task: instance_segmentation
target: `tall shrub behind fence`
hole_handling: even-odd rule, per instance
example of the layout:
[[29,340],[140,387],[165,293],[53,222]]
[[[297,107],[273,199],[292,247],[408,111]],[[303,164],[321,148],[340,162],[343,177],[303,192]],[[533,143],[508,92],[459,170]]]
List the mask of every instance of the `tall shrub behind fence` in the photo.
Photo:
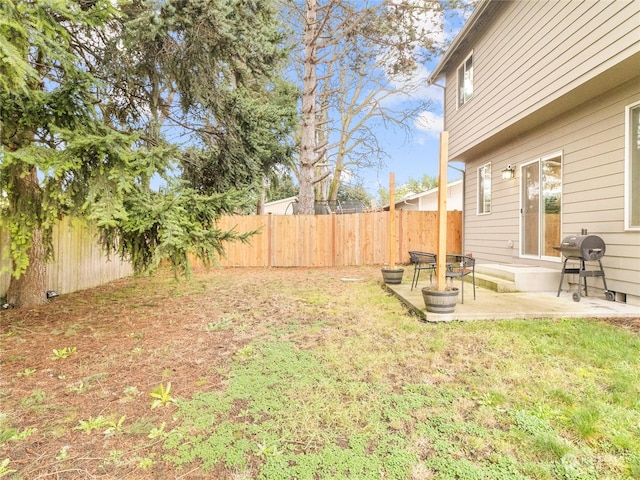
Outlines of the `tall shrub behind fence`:
[[[100,285],[116,279],[130,275],[133,271],[130,265],[116,257],[108,260],[95,238],[95,230],[78,219],[65,218],[54,227],[53,234],[54,260],[47,268],[48,279],[46,288],[61,293],[67,293]],[[6,292],[10,281],[9,240],[7,233],[0,229],[0,276],[0,296]]]

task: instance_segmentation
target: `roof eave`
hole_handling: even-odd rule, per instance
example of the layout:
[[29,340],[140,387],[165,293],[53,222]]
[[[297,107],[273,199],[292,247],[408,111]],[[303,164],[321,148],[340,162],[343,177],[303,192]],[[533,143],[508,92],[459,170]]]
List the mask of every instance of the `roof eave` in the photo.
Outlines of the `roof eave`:
[[455,52],[460,44],[473,28],[488,6],[493,0],[480,0],[480,1],[469,18],[455,38],[428,78],[427,83],[430,85],[435,83],[442,74],[444,69],[451,57]]

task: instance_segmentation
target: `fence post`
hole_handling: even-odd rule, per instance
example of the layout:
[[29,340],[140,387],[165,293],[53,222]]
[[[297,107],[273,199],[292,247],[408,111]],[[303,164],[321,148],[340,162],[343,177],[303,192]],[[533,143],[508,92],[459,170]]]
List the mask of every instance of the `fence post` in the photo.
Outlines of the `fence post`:
[[403,254],[404,248],[403,239],[404,235],[403,226],[403,219],[405,211],[403,210],[399,210],[398,221],[398,252],[399,256],[398,259],[399,263],[403,263]]
[[331,263],[332,267],[336,267],[336,213],[332,211],[331,216],[332,220],[331,225],[332,231],[331,236],[332,240],[331,249]]

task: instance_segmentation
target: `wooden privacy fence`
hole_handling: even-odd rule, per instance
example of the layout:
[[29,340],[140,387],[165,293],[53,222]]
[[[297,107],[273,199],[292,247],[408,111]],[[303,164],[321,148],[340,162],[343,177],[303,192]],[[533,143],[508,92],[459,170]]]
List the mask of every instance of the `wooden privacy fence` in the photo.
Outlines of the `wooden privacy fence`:
[[[250,240],[250,244],[232,243],[226,245],[227,256],[219,261],[224,266],[257,267],[324,267],[358,265],[382,265],[389,262],[389,212],[368,212],[341,215],[276,215],[223,217],[218,225],[221,230],[234,229],[239,232],[259,230]],[[48,265],[48,279],[47,288],[63,294],[100,285],[132,274],[130,265],[115,258],[108,260],[95,240],[95,230],[81,221],[64,218],[54,229],[54,262]],[[435,251],[437,243],[436,212],[396,211],[396,258],[399,263],[409,263],[408,250]],[[8,253],[10,248],[7,233],[0,230],[0,296],[6,292],[10,281]],[[448,212],[448,252],[461,254],[461,212]]]
[[[65,218],[53,228],[54,261],[47,266],[47,289],[56,291],[61,294],[72,292],[101,285],[110,281],[130,275],[132,271],[131,266],[117,257],[107,258],[95,238],[95,230],[78,219]],[[9,271],[11,264],[8,258],[10,247],[8,234],[0,229],[0,296],[6,293],[10,280],[10,275]]]
[[[338,215],[287,215],[231,216],[222,218],[219,227],[223,230],[235,229],[238,233],[259,229],[258,234],[252,237],[249,244],[232,243],[226,246],[226,257],[220,260],[222,266],[324,267],[358,265],[382,265],[390,262],[389,235],[390,213],[386,211]],[[396,258],[399,263],[409,263],[408,250],[437,251],[436,212],[408,211],[396,211]],[[462,253],[462,214],[458,211],[448,212],[447,252]]]

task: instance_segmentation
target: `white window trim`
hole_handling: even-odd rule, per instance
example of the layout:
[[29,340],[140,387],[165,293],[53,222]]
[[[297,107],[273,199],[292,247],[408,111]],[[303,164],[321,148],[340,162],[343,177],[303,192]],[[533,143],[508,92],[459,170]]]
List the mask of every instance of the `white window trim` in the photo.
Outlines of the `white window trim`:
[[492,183],[493,173],[492,162],[487,162],[480,166],[477,170],[477,181],[476,208],[476,212],[478,216],[490,215],[492,210],[492,198],[490,198],[489,206],[489,210],[481,212],[480,209],[481,202],[480,199],[480,184],[481,178],[480,171],[489,165],[491,172],[489,177],[490,189],[490,193],[491,197],[493,188]]
[[[631,174],[631,155],[630,146],[631,142],[630,131],[631,126],[630,119],[632,109],[640,106],[640,101],[639,101],[625,107],[625,146],[624,150],[625,154],[624,179],[624,227],[625,231],[640,231],[640,226],[632,226],[630,220],[631,212],[632,190],[630,172]],[[636,194],[640,195],[640,191]]]
[[[462,67],[463,70],[465,66],[468,59],[474,55],[472,50],[465,58],[461,63],[456,70],[456,110],[466,105],[473,99],[474,95],[473,92],[470,98],[466,101],[462,103],[460,101],[460,79],[459,72]],[[474,67],[476,65],[471,65]]]

